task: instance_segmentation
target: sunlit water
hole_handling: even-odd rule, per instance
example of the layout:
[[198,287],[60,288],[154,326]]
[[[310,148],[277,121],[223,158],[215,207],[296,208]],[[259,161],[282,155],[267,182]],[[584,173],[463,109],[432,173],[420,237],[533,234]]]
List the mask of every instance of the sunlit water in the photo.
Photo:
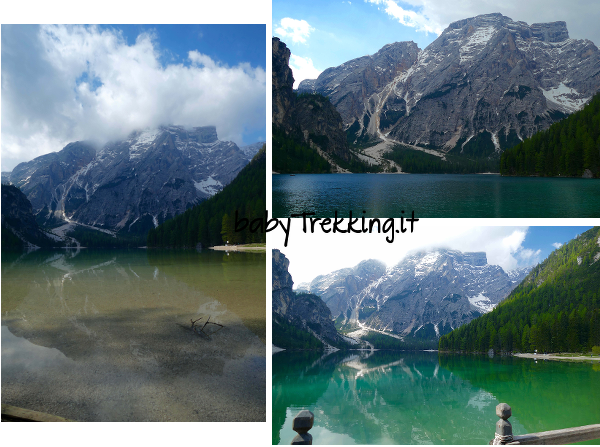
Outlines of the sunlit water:
[[[266,362],[265,357],[265,255],[252,253],[153,251],[140,249],[127,251],[94,250],[45,252],[39,251],[23,255],[2,252],[2,402],[77,420],[104,421],[265,421]],[[225,327],[207,338],[192,332],[190,320],[200,318],[202,323],[208,319]],[[208,324],[204,331],[214,331],[220,327]]]
[[502,401],[512,406],[511,420],[514,435],[600,423],[600,365],[543,361],[513,358],[489,358],[481,356],[440,356],[436,353],[379,351],[373,353],[350,351],[325,355],[312,352],[281,352],[273,356],[273,444],[289,444],[295,435],[292,426],[293,417],[303,408],[314,412],[313,444],[487,444],[494,436],[496,421],[495,406]]
[[498,175],[411,174],[406,175],[360,174],[298,174],[294,176],[286,175],[272,175],[273,217],[284,217],[305,212],[315,212],[318,217],[332,217],[337,210],[340,217],[347,217],[350,209],[354,216],[361,216],[364,209],[367,217],[394,217],[409,216],[413,210],[416,217],[463,218],[514,218],[518,217],[547,218],[569,218],[600,217],[600,180],[594,179],[513,177],[502,177]]

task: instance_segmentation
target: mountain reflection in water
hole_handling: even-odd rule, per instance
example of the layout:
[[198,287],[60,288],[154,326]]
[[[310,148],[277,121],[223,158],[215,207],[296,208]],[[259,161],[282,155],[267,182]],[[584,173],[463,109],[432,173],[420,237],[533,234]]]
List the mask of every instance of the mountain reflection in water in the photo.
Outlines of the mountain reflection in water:
[[[266,420],[265,384],[266,380],[265,341],[265,255],[261,254],[134,250],[83,250],[79,252],[35,252],[25,255],[2,253],[2,402],[78,420],[225,421]],[[209,317],[226,327],[208,340],[185,328],[192,319]]]
[[[545,363],[536,365],[528,359],[455,356],[438,356],[438,352],[351,351],[328,354],[283,352],[273,355],[273,444],[288,444],[293,437],[292,420],[299,410],[309,408],[315,415],[314,428],[310,431],[316,444],[486,444],[493,439],[496,421],[495,406],[502,401],[513,406],[513,433],[520,434],[597,423],[600,413],[596,403],[600,397],[600,392],[596,386],[600,373],[588,364]],[[561,398],[567,391],[573,395],[570,400]],[[553,407],[561,410],[551,415],[547,409]],[[539,393],[544,384],[548,390]]]

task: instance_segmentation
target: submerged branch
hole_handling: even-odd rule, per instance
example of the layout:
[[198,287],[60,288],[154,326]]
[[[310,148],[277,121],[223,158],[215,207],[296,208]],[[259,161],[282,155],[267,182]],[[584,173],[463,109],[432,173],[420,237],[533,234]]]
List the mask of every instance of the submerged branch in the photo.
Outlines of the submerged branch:
[[[218,323],[212,322],[210,322],[210,316],[208,316],[207,320],[201,328],[200,328],[196,326],[196,322],[200,321],[203,317],[201,317],[195,320],[191,319],[190,318],[191,324],[191,330],[199,335],[203,335],[209,338],[213,334],[217,332],[223,328],[224,326]],[[205,332],[204,330],[208,324],[219,326],[219,328],[209,333]]]

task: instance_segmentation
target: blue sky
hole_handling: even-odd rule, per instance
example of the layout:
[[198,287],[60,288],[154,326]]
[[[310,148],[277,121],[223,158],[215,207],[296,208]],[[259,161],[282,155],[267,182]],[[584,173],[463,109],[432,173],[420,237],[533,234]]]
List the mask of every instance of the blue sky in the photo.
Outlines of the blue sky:
[[[389,266],[395,265],[409,253],[415,251],[444,248],[468,252],[486,252],[488,263],[500,266],[506,271],[537,264],[547,258],[552,252],[592,226],[487,226],[479,224],[477,219],[422,219],[415,227],[414,234],[407,233],[397,236],[392,244],[386,242],[384,234],[352,234],[352,240],[345,234],[303,233],[301,219],[294,219],[289,237],[288,246],[284,247],[284,231],[276,231],[270,234],[275,247],[287,256],[290,261],[289,270],[296,285],[301,282],[310,281],[319,275],[347,267],[353,267],[364,259],[377,259]],[[327,253],[327,256],[313,256],[316,252]]]
[[49,152],[58,151],[71,141],[90,140],[100,145],[112,140],[124,138],[134,130],[166,124],[176,124],[189,127],[215,125],[220,139],[236,142],[239,146],[266,140],[266,47],[267,31],[265,25],[112,25],[108,26],[62,25],[2,25],[2,171],[11,170],[18,164]]
[[551,252],[560,247],[560,244],[564,244],[575,237],[591,228],[590,226],[531,226],[528,230],[525,238],[523,242],[523,248],[532,250],[534,252],[540,251],[539,259],[546,259]]
[[292,52],[291,66],[297,81],[304,78],[313,78],[326,68],[336,66],[351,59],[374,53],[386,44],[399,41],[415,41],[422,50],[436,38],[452,22],[482,14],[499,12],[517,21],[532,23],[566,21],[571,38],[587,38],[600,45],[600,28],[596,25],[600,12],[600,3],[596,0],[572,0],[568,2],[561,0],[505,0],[501,2],[494,0],[408,0],[404,1],[396,0],[273,0],[272,17],[272,34],[282,39]]
[[157,32],[158,44],[163,53],[161,60],[163,64],[181,63],[190,65],[187,57],[188,51],[195,50],[232,67],[243,62],[266,69],[265,25],[217,25],[213,24],[195,25],[136,25],[118,25],[102,26],[102,28],[113,28],[122,31],[129,45],[134,44],[138,35],[148,32]]

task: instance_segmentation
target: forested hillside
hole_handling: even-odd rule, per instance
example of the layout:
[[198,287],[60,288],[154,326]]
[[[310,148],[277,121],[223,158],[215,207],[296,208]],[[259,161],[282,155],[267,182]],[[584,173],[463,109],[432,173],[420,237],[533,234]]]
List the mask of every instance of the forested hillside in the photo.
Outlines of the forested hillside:
[[306,144],[291,136],[287,135],[285,131],[273,125],[272,133],[273,153],[273,171],[284,174],[289,173],[331,173],[331,168],[330,163],[322,157],[313,149]]
[[580,177],[584,175],[600,178],[600,94],[597,94],[587,106],[565,119],[552,125],[548,130],[539,132],[503,153],[501,157],[500,171],[502,175],[519,175],[562,176]]
[[251,234],[247,229],[238,233],[234,231],[235,213],[237,209],[239,219],[246,218],[250,220],[265,217],[266,188],[266,155],[264,146],[253,159],[238,175],[235,179],[220,192],[209,199],[149,231],[147,241],[148,247],[195,247],[199,242],[204,246],[220,245],[226,240],[231,244],[240,244],[266,241],[265,233],[256,232]]
[[469,158],[463,155],[445,154],[446,162],[437,156],[413,149],[403,145],[395,145],[392,150],[384,154],[384,158],[391,160],[395,162],[402,167],[402,172],[415,173],[446,173],[461,174],[491,172],[498,172],[498,168],[499,162],[497,157],[493,158],[480,157],[478,158]]
[[600,346],[600,227],[595,227],[554,251],[544,262],[535,267],[519,286],[491,312],[484,315],[440,338],[439,349],[445,351],[484,352],[491,348],[497,351],[542,352],[571,352],[588,351],[594,346]]

